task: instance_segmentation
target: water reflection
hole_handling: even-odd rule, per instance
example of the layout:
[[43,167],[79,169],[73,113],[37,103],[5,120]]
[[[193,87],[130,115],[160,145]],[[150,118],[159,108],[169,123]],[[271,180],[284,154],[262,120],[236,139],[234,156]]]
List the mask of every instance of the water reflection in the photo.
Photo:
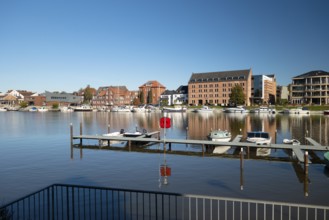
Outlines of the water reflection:
[[[75,149],[69,152],[69,123],[74,125],[74,134],[78,134],[81,122],[83,126],[83,134],[103,134],[108,132],[108,124],[112,132],[122,129],[130,131],[137,127],[146,129],[150,131],[160,131],[163,135],[163,130],[159,128],[159,123],[162,113],[150,113],[146,114],[97,112],[85,113],[58,113],[34,114],[18,112],[9,112],[2,115],[0,126],[0,135],[2,139],[1,149],[0,172],[4,177],[0,183],[0,193],[4,198],[16,199],[18,194],[23,195],[35,191],[45,184],[49,185],[55,182],[71,182],[75,183],[120,186],[154,190],[158,189],[158,180],[160,175],[163,187],[165,182],[161,174],[161,165],[166,164],[172,169],[171,176],[167,175],[167,186],[160,189],[188,193],[192,193],[280,200],[290,200],[291,195],[295,201],[328,203],[328,194],[325,190],[329,180],[327,171],[323,170],[323,166],[313,160],[323,160],[323,152],[309,152],[312,162],[309,176],[305,175],[302,165],[292,162],[294,155],[282,150],[271,150],[271,158],[257,158],[257,160],[246,160],[253,157],[249,155],[246,148],[241,161],[240,148],[233,147],[227,155],[219,156],[203,157],[201,146],[181,145],[173,145],[170,153],[168,145],[165,162],[163,158],[163,150],[162,145],[151,146],[147,148],[137,148],[147,152],[155,148],[154,153],[136,153],[135,148],[122,147],[122,149],[115,151]],[[172,121],[172,127],[166,130],[167,138],[187,139],[205,139],[210,130],[219,128],[230,131],[234,136],[240,133],[244,136],[248,130],[263,130],[269,132],[274,140],[275,134],[277,142],[281,143],[283,138],[295,138],[305,142],[304,137],[308,135],[323,145],[328,145],[328,130],[329,118],[321,115],[313,115],[305,117],[276,114],[277,115],[228,114],[217,112],[202,115],[197,113],[189,112],[185,113],[167,113]],[[181,156],[186,154],[176,154],[176,150],[192,151],[193,157]],[[306,194],[309,200],[302,200]],[[289,163],[283,163],[279,161],[289,161]],[[204,155],[209,156],[205,150]],[[25,184],[21,184],[23,179]]]
[[[269,132],[272,138],[272,143],[281,143],[284,138],[292,139],[293,138],[298,139],[303,144],[309,144],[305,139],[306,136],[313,138],[316,141],[323,145],[329,145],[329,118],[322,115],[307,115],[265,114],[229,114],[216,111],[212,113],[203,113],[201,114],[192,112],[178,113],[168,113],[167,117],[171,117],[172,127],[166,130],[168,138],[186,138],[198,140],[206,140],[209,132],[215,129],[227,130],[231,132],[233,137],[241,133],[245,138],[247,131],[264,131]],[[91,112],[77,112],[74,120],[74,127],[78,127],[78,123],[83,122],[84,134],[102,134],[108,132],[108,126],[110,125],[111,131],[119,131],[120,129],[131,130],[135,129],[135,127],[144,128],[148,131],[161,131],[159,123],[162,113],[129,113]],[[36,115],[35,120],[44,120],[39,117],[45,117],[45,114]],[[13,122],[21,123],[25,120],[20,120],[14,118]]]

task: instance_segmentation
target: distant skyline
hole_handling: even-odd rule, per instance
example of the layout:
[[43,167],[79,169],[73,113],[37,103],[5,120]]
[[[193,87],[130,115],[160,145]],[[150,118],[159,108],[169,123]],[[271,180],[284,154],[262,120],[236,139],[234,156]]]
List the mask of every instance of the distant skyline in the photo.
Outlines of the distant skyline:
[[314,70],[329,71],[329,0],[306,1],[286,0],[270,1],[252,0],[248,1],[238,0],[229,1],[209,0],[124,0],[120,1],[102,0],[0,0],[0,91],[5,92],[10,89],[18,89],[29,90],[41,93],[47,90],[73,92],[88,85],[92,87],[125,85],[130,90],[137,90],[139,86],[150,80],[157,80],[169,90],[177,89],[181,85],[187,85],[191,73],[239,70],[252,68],[253,75],[268,74],[275,74],[279,85],[288,85],[293,77]]

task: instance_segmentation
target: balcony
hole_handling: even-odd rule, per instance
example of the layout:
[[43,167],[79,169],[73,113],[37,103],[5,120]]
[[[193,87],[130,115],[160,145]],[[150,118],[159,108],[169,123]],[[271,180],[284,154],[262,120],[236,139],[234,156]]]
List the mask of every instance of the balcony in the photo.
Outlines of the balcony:
[[0,219],[180,219],[256,219],[329,219],[329,207],[312,205],[275,202],[245,199],[216,197],[211,196],[185,195],[176,193],[158,192],[101,187],[54,184],[15,201],[4,206],[0,207]]

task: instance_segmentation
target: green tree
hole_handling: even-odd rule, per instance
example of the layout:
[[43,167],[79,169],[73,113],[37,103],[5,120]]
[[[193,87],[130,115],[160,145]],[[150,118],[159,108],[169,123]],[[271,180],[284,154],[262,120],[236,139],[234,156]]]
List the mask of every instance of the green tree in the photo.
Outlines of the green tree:
[[90,103],[91,99],[92,101],[93,95],[92,90],[89,85],[84,89],[84,102],[86,103]]
[[144,96],[144,92],[142,90],[139,94],[140,103],[143,104],[145,104]]
[[22,108],[26,108],[28,105],[28,103],[24,101],[20,103],[20,107]]
[[59,103],[57,102],[55,103],[53,103],[52,108],[54,109],[58,109],[59,105]]
[[152,90],[149,90],[147,96],[147,104],[152,104]]
[[233,103],[237,105],[240,105],[245,104],[245,96],[243,91],[243,87],[241,85],[237,84],[231,89],[230,99],[229,102],[233,104]]

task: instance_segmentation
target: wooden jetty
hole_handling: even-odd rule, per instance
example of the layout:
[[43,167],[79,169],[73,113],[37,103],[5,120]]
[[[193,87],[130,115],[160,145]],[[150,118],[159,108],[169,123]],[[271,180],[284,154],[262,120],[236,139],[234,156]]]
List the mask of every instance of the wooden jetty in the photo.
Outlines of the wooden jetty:
[[[169,150],[171,150],[171,145],[174,144],[194,145],[198,145],[202,146],[202,152],[204,152],[206,146],[227,146],[245,148],[243,147],[252,148],[263,148],[278,149],[291,150],[296,156],[299,161],[307,164],[312,162],[308,158],[308,151],[329,151],[329,146],[323,146],[311,138],[307,136],[306,140],[310,142],[310,145],[296,145],[278,144],[262,145],[258,145],[254,143],[245,142],[241,142],[242,135],[238,135],[230,142],[216,142],[208,140],[202,140],[180,139],[160,138],[160,131],[149,132],[137,137],[116,137],[97,135],[82,135],[82,129],[80,126],[80,135],[73,135],[73,128],[71,124],[71,146],[73,146],[76,139],[80,140],[79,146],[82,147],[83,140],[95,140],[99,143],[104,141],[108,141],[108,146],[110,146],[112,141],[123,141],[127,142],[129,147],[134,143],[155,143],[162,143],[164,147],[168,144],[169,146]],[[157,135],[157,137],[152,137]]]

